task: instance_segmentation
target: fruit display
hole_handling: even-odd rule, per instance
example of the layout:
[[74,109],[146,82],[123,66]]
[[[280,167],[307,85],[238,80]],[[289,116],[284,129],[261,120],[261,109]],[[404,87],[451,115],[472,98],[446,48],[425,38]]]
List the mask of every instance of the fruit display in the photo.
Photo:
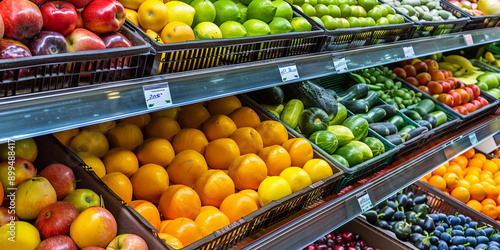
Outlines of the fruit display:
[[470,207],[475,210],[500,223],[500,202],[499,198],[500,186],[499,170],[500,166],[500,159],[496,158],[489,159],[482,153],[475,152],[474,148],[472,148],[461,155],[442,165],[421,179],[423,181],[440,190]]
[[[469,14],[473,16],[480,16],[484,15],[482,11],[478,9],[478,2],[475,0],[446,0],[450,3]],[[483,2],[481,8],[482,8],[486,7]],[[488,2],[488,0],[484,1],[484,2]]]
[[[136,249],[147,250],[148,246],[143,238],[134,234],[118,234],[117,222],[113,214],[105,208],[104,201],[100,195],[92,190],[79,187],[77,179],[82,177],[74,173],[73,169],[63,164],[55,163],[45,166],[41,166],[36,161],[38,150],[36,142],[32,139],[25,139],[13,142],[0,145],[1,151],[0,176],[3,205],[0,209],[0,245],[7,249],[38,249],[42,250],[55,249],[81,249],[89,247],[113,249],[120,249],[135,245]],[[11,152],[15,153],[15,158]]]
[[361,239],[360,235],[348,231],[344,232],[338,231],[334,231],[322,237],[316,241],[312,244],[302,250],[310,250],[329,249],[327,248],[338,250],[355,250],[353,249],[360,250],[379,250],[378,248],[374,248],[369,246]]
[[332,30],[346,28],[351,28],[375,26],[395,24],[405,23],[405,19],[401,15],[396,13],[392,7],[386,4],[380,4],[375,0],[348,0],[311,0],[301,1],[294,0],[293,2],[294,6],[317,22],[328,30]]
[[283,0],[247,0],[236,3],[230,0],[208,1],[210,0],[169,1],[163,2],[158,0],[136,1],[120,0],[126,8],[127,18],[133,23],[139,27],[149,36],[159,43],[171,43],[184,42],[192,40],[200,40],[226,38],[236,38],[286,33],[296,31],[310,31],[313,27],[304,17],[295,17],[291,6]]
[[105,184],[126,203],[146,219],[159,233],[160,239],[167,239],[167,244],[177,248],[182,248],[230,224],[268,204],[298,191],[334,174],[329,162],[315,157],[311,144],[303,138],[289,138],[287,128],[278,121],[262,120],[254,110],[243,105],[235,95],[202,103],[198,103],[103,123],[77,129],[55,133],[56,138],[76,152],[96,173]]
[[454,20],[458,18],[451,12],[445,9],[441,5],[440,0],[385,0],[385,2],[394,7],[402,13],[408,15],[412,20],[416,22],[435,21]]

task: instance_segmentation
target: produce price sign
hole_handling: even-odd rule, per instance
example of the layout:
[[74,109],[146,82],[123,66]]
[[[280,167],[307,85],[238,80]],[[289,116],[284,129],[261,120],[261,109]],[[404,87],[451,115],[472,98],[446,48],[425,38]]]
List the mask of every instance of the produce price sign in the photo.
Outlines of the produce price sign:
[[172,101],[169,88],[168,82],[156,84],[148,85],[144,85],[143,88],[143,92],[145,97],[147,109],[153,109],[165,107],[172,106]]
[[367,211],[373,207],[373,205],[369,196],[369,195],[366,190],[364,190],[356,195],[358,202],[362,211],[363,212]]
[[290,64],[279,66],[279,69],[281,76],[282,81],[286,81],[291,80],[298,79],[300,78],[295,63],[292,63]]
[[346,62],[345,57],[341,55],[342,56],[333,56],[333,62],[335,69],[336,72],[338,73],[342,73],[348,71],[347,63]]
[[475,133],[471,133],[469,136],[469,139],[473,147],[474,146],[478,143],[478,140]]
[[464,34],[464,38],[467,45],[468,46],[470,46],[474,44],[473,39],[471,35],[472,34]]
[[404,46],[403,49],[405,57],[406,58],[412,57],[411,58],[415,57],[415,53],[413,48],[412,45],[407,45],[409,46]]

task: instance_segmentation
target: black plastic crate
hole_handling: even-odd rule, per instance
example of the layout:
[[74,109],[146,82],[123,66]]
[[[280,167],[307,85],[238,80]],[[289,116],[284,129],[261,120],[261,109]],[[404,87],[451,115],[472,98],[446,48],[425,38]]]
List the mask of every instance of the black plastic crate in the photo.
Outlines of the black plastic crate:
[[463,29],[463,31],[470,30],[480,29],[484,28],[497,27],[500,23],[500,15],[489,15],[475,16],[468,13],[450,3],[446,0],[440,0],[443,2],[448,6],[451,8],[453,8],[456,12],[461,14],[461,16],[465,16],[469,18],[470,19],[467,23]]
[[12,59],[4,59],[0,60],[1,67],[0,72],[0,98],[4,97],[69,88],[87,85],[91,85],[142,77],[146,74],[146,62],[150,56],[150,45],[143,40],[136,32],[128,28],[124,25],[119,32],[129,39],[134,46],[127,48],[115,48],[100,50],[83,51],[53,55],[37,56]]

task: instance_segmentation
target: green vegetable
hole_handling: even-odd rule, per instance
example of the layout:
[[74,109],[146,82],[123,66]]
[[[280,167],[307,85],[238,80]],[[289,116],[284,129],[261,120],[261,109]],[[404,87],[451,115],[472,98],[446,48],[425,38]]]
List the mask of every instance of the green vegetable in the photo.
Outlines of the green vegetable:
[[278,86],[274,86],[269,88],[263,89],[248,93],[249,96],[257,102],[261,104],[274,105],[278,105],[282,103],[284,99],[284,93],[282,89]]
[[261,106],[262,106],[268,110],[271,111],[273,111],[279,114],[283,111],[284,107],[284,105],[282,104],[277,105],[273,105],[261,104]]
[[315,107],[310,107],[312,108],[305,109],[300,115],[298,123],[300,129],[305,136],[308,137],[316,131],[325,130],[329,127],[329,117],[327,113],[323,110]]
[[417,124],[428,129],[429,130],[431,130],[433,127],[431,123],[429,121],[425,120],[420,120],[415,122],[417,123]]
[[427,204],[423,203],[424,204],[418,204],[413,206],[413,211],[418,214],[420,214],[420,218],[425,218],[427,215],[429,211],[429,206]]
[[[433,126],[434,127],[437,127],[447,122],[447,118],[446,114],[442,111],[435,111],[426,115],[423,119],[429,121]],[[434,125],[432,121],[431,122],[433,116],[437,124],[434,126]]]
[[299,82],[294,84],[293,89],[295,96],[303,102],[305,108],[310,108],[314,107],[319,108],[326,112],[328,116],[334,116],[338,113],[338,108],[337,101],[334,95],[329,91],[311,81],[307,81]]
[[347,110],[345,106],[343,104],[339,103],[338,104],[338,111],[336,115],[336,116],[333,117],[333,120],[331,116],[329,125],[340,125],[347,117]]
[[499,86],[498,73],[490,72],[485,72],[485,73],[477,77],[477,81],[486,83],[487,84],[489,89],[497,88]]
[[332,132],[321,130],[323,131],[317,131],[312,134],[309,138],[309,140],[325,151],[325,152],[329,154],[333,154],[337,148],[338,146],[338,140],[334,133],[330,133]]
[[350,146],[354,147],[358,149],[362,152],[363,156],[363,161],[366,161],[371,159],[372,157],[373,159],[373,154],[370,147],[364,143],[359,141],[351,141],[350,143],[345,146]]
[[356,84],[346,90],[345,95],[341,96],[340,96],[336,99],[341,102],[344,100],[352,100],[357,99],[361,97],[363,97],[367,95],[369,90],[368,86],[365,84]]
[[331,155],[332,157],[333,158],[345,166],[348,167],[350,166],[348,161],[343,157],[337,154],[333,154]]
[[407,223],[404,221],[398,221],[392,226],[392,230],[396,235],[396,237],[400,240],[405,241],[409,239],[411,232],[412,234],[411,226]]
[[[404,138],[399,134],[391,134],[393,135],[388,135],[384,137],[386,140],[395,145],[399,145],[405,142],[405,138]],[[408,134],[404,135],[407,136],[407,135]]]
[[397,127],[392,123],[388,122],[380,122],[378,123],[373,123],[369,125],[370,128],[376,132],[383,136],[397,133],[398,131]]
[[412,130],[416,128],[414,125],[408,125],[399,130],[400,133],[408,133]]
[[351,142],[354,138],[354,136],[351,130],[347,127],[340,125],[332,125],[327,128],[327,132],[328,131],[334,134],[337,138],[339,147],[343,146]]
[[386,113],[385,109],[378,107],[374,107],[366,114],[370,119],[373,122],[377,122],[381,121],[385,118],[387,113]]
[[365,119],[360,116],[358,116],[354,115],[354,116],[349,117],[341,124],[344,126],[348,128],[352,131],[352,133],[354,136],[354,140],[361,140],[366,137],[368,133],[369,124]]
[[300,115],[304,109],[304,105],[303,105],[302,101],[301,101],[297,99],[291,99],[286,105],[283,110],[281,114],[281,120],[286,124],[292,128],[298,127],[297,126]]
[[363,162],[363,153],[358,148],[351,146],[346,145],[339,148],[335,151],[335,154],[337,154],[341,156],[346,159],[351,167]]
[[347,100],[341,101],[342,104],[352,112],[356,114],[368,113],[368,112],[374,105],[377,101],[380,96],[376,91],[370,90],[366,96],[365,98],[354,100]]
[[399,131],[402,127],[403,129],[404,124],[404,120],[401,116],[397,115],[394,116],[387,120],[387,122],[394,124],[397,128]]
[[367,137],[361,141],[366,144],[371,150],[374,157],[382,154],[385,153],[385,147],[383,143],[378,138],[372,137]]
[[382,105],[378,105],[373,108],[381,108],[385,110],[386,114],[386,115],[384,119],[388,119],[396,115],[397,111],[397,109],[392,105],[388,104],[384,104]]
[[411,119],[415,121],[421,120],[422,118],[419,113],[413,110],[404,110],[403,113]]

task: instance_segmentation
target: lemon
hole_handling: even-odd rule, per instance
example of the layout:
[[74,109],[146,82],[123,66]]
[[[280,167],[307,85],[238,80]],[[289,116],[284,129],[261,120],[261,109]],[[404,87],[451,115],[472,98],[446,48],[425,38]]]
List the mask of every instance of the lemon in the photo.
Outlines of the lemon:
[[119,0],[120,3],[126,8],[134,10],[137,10],[139,7],[145,0]]
[[147,29],[146,32],[146,34],[150,37],[155,41],[161,44],[163,44],[164,43],[159,34],[154,31],[150,29]]
[[260,20],[256,19],[250,19],[243,23],[243,25],[247,32],[247,36],[255,36],[268,35],[272,33],[268,24]]
[[297,31],[295,32],[302,31],[311,31],[312,29],[312,25],[303,17],[294,17],[291,22],[292,28],[293,26],[293,31]]
[[85,162],[87,166],[91,167],[98,177],[101,178],[105,175],[106,175],[106,170],[104,165],[102,161],[97,157],[89,153],[85,152],[78,152],[77,155]]
[[222,38],[222,33],[220,29],[216,24],[209,22],[203,22],[199,24],[193,29],[195,35],[195,39],[197,40],[214,39]]
[[263,206],[269,203],[274,200],[278,200],[292,193],[291,187],[287,181],[283,178],[279,176],[272,176],[263,180],[260,184],[258,190],[259,202],[261,206]]
[[[40,241],[40,236],[37,228],[27,222],[21,221],[15,221],[13,225],[6,224],[0,227],[0,246],[4,249],[29,250],[35,249],[39,245]],[[14,232],[14,239],[13,236],[10,232]],[[11,231],[11,227],[15,229]],[[9,240],[10,237],[13,240]]]
[[214,22],[216,15],[216,10],[214,4],[209,0],[195,0],[189,4],[195,9],[195,13],[193,22],[192,26],[196,26],[198,24],[202,22]]
[[236,4],[239,9],[240,13],[240,18],[239,22],[242,23],[244,23],[247,19],[247,9],[248,11],[247,5],[241,3],[237,3],[239,4]]
[[303,167],[303,171],[304,170],[308,173],[311,178],[312,182],[315,183],[318,181],[333,175],[333,172],[329,164],[325,161],[321,159],[312,159],[308,161],[307,161]]
[[137,11],[131,9],[125,8],[126,16],[126,18],[136,25],[139,26],[138,15]]
[[312,181],[310,177],[306,171],[299,167],[288,167],[281,172],[279,176],[286,180],[291,187],[293,193],[294,192],[298,191],[312,184]]
[[247,34],[245,27],[241,24],[237,22],[233,21],[227,21],[220,25],[220,29],[222,33],[222,37],[225,38],[236,38],[245,37]]
[[274,17],[281,17],[285,18],[289,21],[291,21],[293,17],[293,11],[290,5],[286,2],[282,0],[276,0],[271,3],[277,7]]
[[268,0],[254,0],[248,5],[247,18],[250,19],[258,19],[267,23],[269,23],[274,18],[277,8],[277,7]]
[[165,26],[161,32],[160,36],[164,43],[171,43],[184,42],[192,40],[195,40],[195,37],[193,29],[191,29],[191,27],[185,23],[180,21],[174,21],[170,22]]
[[216,11],[217,14],[214,23],[218,25],[220,25],[225,22],[228,21],[239,21],[241,17],[240,9],[238,7],[233,1],[229,0],[219,0],[214,3],[214,4]]
[[180,1],[172,1],[165,3],[168,13],[168,23],[172,22],[173,21],[179,21],[184,23],[190,26],[193,24],[194,17],[196,12],[194,8],[188,4],[185,3]]
[[161,2],[157,0],[148,0],[141,4],[138,10],[138,20],[140,27],[146,30],[150,29],[156,32],[160,32],[167,23],[168,21],[168,11],[166,6]]
[[293,31],[293,27],[290,22],[286,19],[281,17],[276,17],[269,23],[270,31],[271,29],[271,34],[278,34],[285,33]]

